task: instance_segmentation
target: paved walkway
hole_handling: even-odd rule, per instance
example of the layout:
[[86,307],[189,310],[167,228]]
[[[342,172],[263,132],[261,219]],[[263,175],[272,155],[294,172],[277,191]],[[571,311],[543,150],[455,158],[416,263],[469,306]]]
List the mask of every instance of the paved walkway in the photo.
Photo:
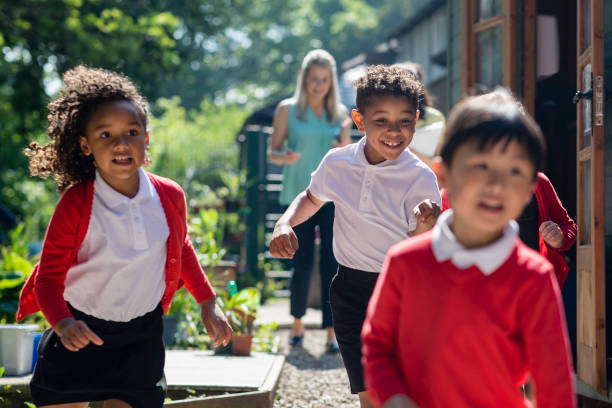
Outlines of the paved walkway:
[[[268,300],[265,304],[260,307],[258,315],[255,321],[256,324],[262,324],[274,321],[278,324],[278,329],[283,329],[290,328],[293,320],[289,313],[289,299],[285,298]],[[308,308],[306,314],[302,319],[303,322],[306,328],[311,329],[317,329],[321,328],[321,324],[322,318],[320,309]]]
[[[165,371],[169,389],[188,387],[205,389],[209,391],[221,390],[246,393],[250,395],[249,406],[254,407],[270,407],[285,356],[281,354],[276,355],[256,353],[249,357],[215,356],[210,352],[193,350],[188,351],[168,350],[166,354],[166,364]],[[279,329],[290,329],[293,318],[289,315],[289,299],[274,299],[261,306],[255,323],[261,324],[276,322]],[[29,396],[29,390],[28,386],[30,375],[16,377],[0,377],[0,387],[8,385],[26,401]],[[319,329],[321,324],[321,311],[309,307],[306,314],[302,319],[307,329]],[[228,394],[221,406],[228,407],[239,407],[246,402]],[[210,406],[201,400],[199,407]],[[166,405],[176,405],[177,401]],[[283,338],[283,344],[287,339]],[[320,345],[322,351],[324,346]]]

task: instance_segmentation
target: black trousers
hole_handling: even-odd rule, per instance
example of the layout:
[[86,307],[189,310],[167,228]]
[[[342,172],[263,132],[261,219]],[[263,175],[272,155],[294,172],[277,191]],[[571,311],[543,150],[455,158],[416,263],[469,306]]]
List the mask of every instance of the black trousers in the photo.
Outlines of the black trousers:
[[318,212],[305,222],[293,228],[298,238],[299,248],[294,255],[293,260],[294,270],[290,285],[290,314],[297,319],[304,316],[306,312],[310,282],[314,261],[315,237],[315,227],[319,225],[320,245],[319,269],[321,277],[321,292],[322,328],[332,327],[332,316],[329,301],[329,290],[332,278],[336,272],[338,265],[334,256],[332,247],[333,237],[334,207],[333,203],[326,203]]
[[361,331],[366,315],[367,307],[376,283],[379,273],[358,270],[339,265],[337,274],[333,279],[330,289],[330,300],[333,317],[333,323],[339,347],[349,379],[352,394],[365,391],[365,387],[361,359],[362,355],[361,348]]

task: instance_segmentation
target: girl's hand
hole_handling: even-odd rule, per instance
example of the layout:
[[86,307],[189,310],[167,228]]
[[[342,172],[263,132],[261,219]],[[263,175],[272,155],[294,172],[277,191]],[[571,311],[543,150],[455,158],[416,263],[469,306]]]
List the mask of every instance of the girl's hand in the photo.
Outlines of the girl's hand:
[[269,246],[271,256],[279,258],[292,258],[299,247],[297,236],[291,226],[283,223],[276,223]]
[[201,317],[207,333],[214,341],[213,347],[216,347],[221,345],[226,346],[231,339],[233,330],[232,329],[224,314],[216,303],[214,295],[201,303]]
[[433,228],[438,218],[442,211],[441,210],[437,203],[429,199],[425,199],[414,208],[414,214],[417,222],[417,226],[412,235],[413,236],[427,231]]
[[103,340],[90,329],[84,321],[77,320],[72,317],[68,317],[57,322],[53,329],[60,339],[65,348],[74,352],[78,351],[91,343],[99,346],[103,344]]
[[545,242],[550,246],[554,248],[560,248],[563,243],[563,233],[561,229],[557,224],[552,221],[545,221],[540,225],[539,230],[540,233]]
[[293,164],[301,157],[301,153],[293,152],[292,150],[288,149],[285,153],[285,164],[289,164],[289,165]]
[[407,396],[402,394],[397,394],[387,400],[382,408],[418,408],[418,405],[411,399]]

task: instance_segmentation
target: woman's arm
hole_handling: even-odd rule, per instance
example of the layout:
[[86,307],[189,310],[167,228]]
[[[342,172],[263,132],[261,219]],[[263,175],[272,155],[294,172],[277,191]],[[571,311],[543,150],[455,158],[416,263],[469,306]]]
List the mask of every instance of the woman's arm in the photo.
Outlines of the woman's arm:
[[352,142],[351,138],[352,120],[346,113],[341,126],[339,138],[338,142],[334,144],[334,147],[340,147],[348,145]]
[[278,105],[275,112],[273,123],[273,131],[270,137],[270,140],[268,152],[268,160],[272,163],[277,165],[292,164],[299,159],[300,155],[299,153],[295,153],[290,150],[282,151],[283,145],[287,136],[288,126],[289,105],[286,101],[282,101]]

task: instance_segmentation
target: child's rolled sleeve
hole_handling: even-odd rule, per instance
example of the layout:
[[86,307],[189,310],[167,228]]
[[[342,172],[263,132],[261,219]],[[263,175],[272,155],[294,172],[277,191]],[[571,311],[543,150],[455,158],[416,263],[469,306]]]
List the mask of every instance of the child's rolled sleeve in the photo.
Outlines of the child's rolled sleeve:
[[311,180],[308,189],[313,196],[319,200],[324,201],[331,201],[331,200],[327,193],[327,173],[329,170],[329,163],[326,159],[327,156],[322,159],[322,160],[316,170],[311,173]]

